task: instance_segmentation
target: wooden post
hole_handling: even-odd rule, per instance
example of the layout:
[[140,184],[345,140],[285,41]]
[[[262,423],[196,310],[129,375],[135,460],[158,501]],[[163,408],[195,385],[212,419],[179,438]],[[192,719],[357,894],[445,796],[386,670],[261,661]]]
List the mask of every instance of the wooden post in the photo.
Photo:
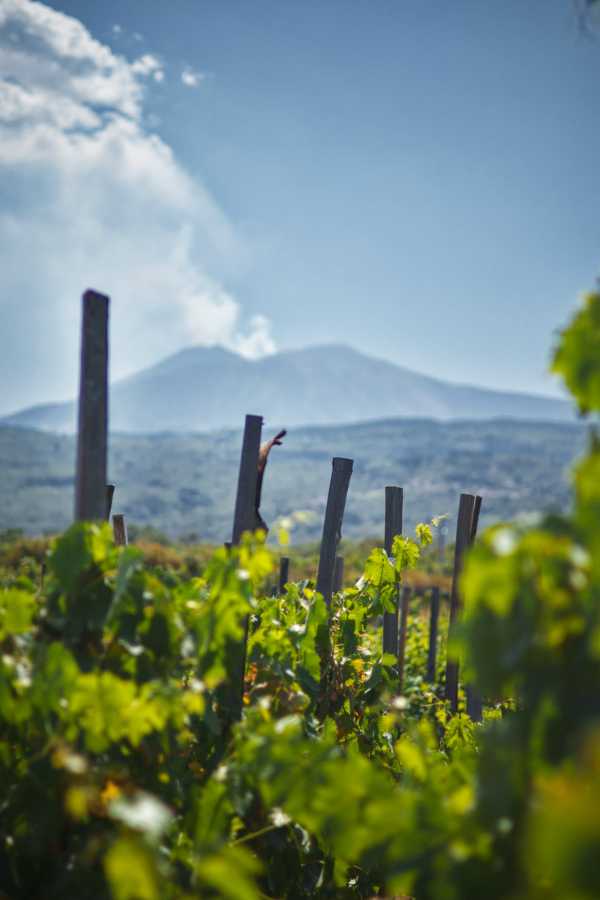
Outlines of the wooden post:
[[398,646],[398,668],[399,676],[398,681],[400,690],[402,690],[404,678],[404,673],[406,650],[406,644],[409,608],[411,593],[411,588],[407,586],[402,589],[402,595],[400,615],[400,624]]
[[88,289],[82,297],[82,318],[77,450],[75,496],[75,520],[102,520],[106,518],[106,481],[108,425],[108,323],[109,297]]
[[279,595],[283,594],[285,587],[289,580],[289,565],[290,561],[288,557],[283,556],[280,558],[279,581],[279,588],[278,586]]
[[255,523],[255,512],[256,490],[258,474],[258,463],[263,420],[261,416],[253,415],[246,415],[241,455],[236,500],[233,525],[232,540],[233,545],[239,544],[242,534],[246,531],[253,531]]
[[[324,520],[316,584],[316,590],[324,599],[328,610],[330,609],[334,583],[337,547],[341,538],[341,530],[347,494],[353,466],[353,460],[344,458],[333,457],[332,470]],[[323,628],[323,640],[319,648],[321,672],[320,685],[320,695],[317,707],[317,715],[322,721],[329,711],[333,672],[330,636],[328,628]]]
[[426,677],[428,682],[434,683],[436,678],[437,648],[438,627],[440,598],[440,591],[438,586],[434,586],[431,592],[429,634],[429,639],[427,669],[427,673]]
[[443,519],[438,528],[438,558],[441,566],[443,563],[444,558],[445,540],[445,529],[446,527]]
[[[451,637],[454,625],[457,619],[461,604],[459,590],[459,581],[462,568],[464,552],[470,544],[475,503],[475,496],[468,494],[461,494],[460,498],[457,522],[453,576],[450,602],[449,641]],[[458,706],[458,682],[459,668],[458,661],[452,658],[449,652],[446,667],[446,698],[450,701],[452,710],[456,713]]]
[[344,557],[339,555],[335,559],[334,575],[333,582],[333,590],[335,594],[343,590],[344,574]]
[[[403,488],[395,486],[385,486],[385,524],[384,545],[386,553],[391,557],[394,536],[402,534],[403,527]],[[396,592],[395,601],[395,612],[384,612],[383,619],[383,652],[397,656],[399,647],[398,642],[398,621],[399,617],[398,608],[398,596]]]
[[482,500],[481,496],[476,495],[474,499],[473,513],[471,525],[470,543],[473,543],[476,538],[481,508]]
[[[231,544],[237,547],[244,532],[253,531],[255,526],[255,509],[259,454],[263,419],[256,415],[246,415],[241,454]],[[248,616],[243,623],[243,637],[239,644],[228,648],[228,662],[227,667],[230,675],[226,689],[230,717],[232,721],[239,720],[242,712],[248,628]]]
[[106,484],[106,517],[107,521],[110,521],[113,500],[115,489],[115,484]]
[[113,532],[116,545],[121,546],[126,546],[128,543],[127,530],[124,516],[120,514],[116,514],[112,517],[113,527]]
[[[465,688],[466,694],[466,705],[467,713],[473,721],[480,722],[483,720],[483,705],[482,698],[476,687],[472,684],[467,684]],[[475,498],[471,527],[470,544],[473,543],[476,537],[482,500],[481,496],[477,495]]]
[[316,590],[321,593],[328,607],[330,607],[333,585],[336,552],[341,536],[341,529],[347,494],[353,466],[353,460],[335,457],[332,461],[332,472],[329,489],[321,544],[316,586]]
[[481,695],[475,686],[469,683],[465,686],[466,700],[466,712],[473,721],[480,722],[483,720],[483,703]]

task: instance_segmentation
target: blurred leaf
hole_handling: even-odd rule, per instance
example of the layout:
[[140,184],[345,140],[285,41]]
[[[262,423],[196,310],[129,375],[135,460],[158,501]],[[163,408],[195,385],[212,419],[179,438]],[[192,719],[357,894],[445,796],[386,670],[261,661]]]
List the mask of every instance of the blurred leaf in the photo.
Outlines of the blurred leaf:
[[260,863],[243,848],[239,847],[225,847],[220,853],[203,859],[198,865],[197,874],[204,883],[217,891],[219,896],[236,900],[259,900],[263,896],[256,886],[255,878],[261,870]]
[[18,635],[26,633],[31,627],[36,608],[35,596],[24,591],[11,589],[7,590],[0,590],[0,641],[11,635]]
[[569,325],[561,334],[561,339],[554,353],[551,370],[562,376],[567,387],[574,397],[582,413],[588,413],[592,411],[600,411],[600,367],[598,363],[600,356],[600,294],[595,292],[587,295],[579,312],[571,321]]
[[114,843],[105,856],[104,865],[106,875],[114,900],[161,900],[161,894],[158,875],[152,853],[139,842],[131,838],[122,837]]

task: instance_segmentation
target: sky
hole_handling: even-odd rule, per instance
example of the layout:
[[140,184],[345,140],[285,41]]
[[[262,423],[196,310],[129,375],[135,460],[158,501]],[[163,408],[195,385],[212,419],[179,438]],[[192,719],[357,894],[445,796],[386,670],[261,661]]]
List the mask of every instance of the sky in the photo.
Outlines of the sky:
[[221,0],[39,2],[0,0],[0,400],[0,414],[34,403],[65,399],[77,391],[80,294],[89,286],[111,295],[111,377],[119,378],[188,345],[218,343],[250,357],[311,344],[340,342],[435,377],[485,386],[553,394],[560,389],[545,371],[556,332],[600,274],[600,24],[582,23],[575,0]]

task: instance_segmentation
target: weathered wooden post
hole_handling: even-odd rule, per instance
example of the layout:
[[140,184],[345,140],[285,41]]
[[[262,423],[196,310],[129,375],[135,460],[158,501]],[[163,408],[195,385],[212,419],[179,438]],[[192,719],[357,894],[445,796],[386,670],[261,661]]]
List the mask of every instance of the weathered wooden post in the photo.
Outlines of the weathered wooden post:
[[341,529],[347,494],[353,466],[353,460],[335,457],[332,461],[332,471],[325,514],[316,585],[316,590],[321,593],[329,608],[332,596],[336,553],[341,536]]
[[[454,565],[450,602],[449,643],[451,638],[453,629],[458,616],[461,604],[459,589],[459,581],[462,570],[464,554],[471,541],[471,537],[475,504],[475,497],[470,494],[461,494],[457,521]],[[459,665],[457,660],[453,658],[449,648],[446,669],[446,685],[445,690],[446,698],[450,701],[452,710],[456,712],[458,705],[458,687]]]
[[107,521],[110,521],[113,500],[115,489],[115,485],[110,483],[106,485],[106,517]]
[[[254,531],[256,521],[255,510],[259,455],[263,420],[261,416],[246,415],[242,445],[231,542],[232,547],[238,545],[244,532]],[[248,626],[247,616],[243,626],[243,636],[240,644],[229,648],[229,663],[228,668],[230,675],[227,693],[227,703],[231,720],[238,720],[241,716],[243,698]]]
[[475,495],[474,505],[473,510],[473,515],[471,524],[470,543],[473,543],[476,537],[477,533],[482,501],[482,497],[479,495]]
[[[467,713],[473,721],[480,722],[483,720],[483,704],[481,696],[475,685],[469,683],[465,686],[466,698],[466,707]],[[477,495],[475,499],[469,544],[473,543],[476,537],[482,500],[481,496]]]
[[472,720],[476,722],[481,722],[483,719],[483,703],[481,695],[476,687],[470,683],[465,686],[466,700],[466,709],[467,713]]
[[[384,545],[386,553],[391,557],[394,536],[402,534],[403,527],[403,488],[395,486],[385,486],[385,524]],[[384,612],[383,619],[383,652],[397,656],[399,647],[398,640],[399,617],[398,610],[398,594],[395,598],[395,612]]]
[[[329,611],[333,592],[337,549],[341,536],[341,530],[347,495],[354,460],[334,457],[332,461],[332,469],[324,521],[316,584],[316,590],[322,595]],[[326,715],[329,708],[332,670],[331,661],[331,647],[329,631],[325,630],[319,652],[321,665],[320,696],[318,707],[318,714],[321,719]]]
[[82,317],[77,449],[75,495],[75,520],[106,520],[107,495],[106,486],[108,428],[108,325],[109,297],[88,289],[82,297]]
[[426,677],[428,682],[434,683],[436,676],[437,652],[438,623],[439,619],[440,591],[439,586],[434,586],[431,592],[430,611],[429,634],[427,673]]
[[437,531],[438,539],[438,558],[440,565],[443,564],[445,548],[445,541],[446,527],[445,522],[446,521],[442,520]]
[[289,557],[282,556],[280,559],[279,578],[279,582],[278,589],[279,595],[283,594],[285,587],[289,580],[289,564],[290,562]]
[[399,674],[398,681],[399,689],[402,690],[404,679],[404,672],[406,653],[406,645],[408,622],[409,609],[411,594],[411,589],[408,585],[402,588],[401,598],[400,623],[398,646],[398,670]]
[[121,514],[116,514],[112,516],[114,538],[116,546],[126,546],[128,543],[127,530],[124,516]]
[[343,590],[344,576],[344,556],[337,555],[335,559],[333,586],[334,593],[337,593]]
[[239,544],[242,534],[246,531],[253,531],[255,526],[255,513],[256,489],[258,474],[258,464],[263,420],[261,416],[253,415],[246,415],[241,455],[232,534],[232,545]]

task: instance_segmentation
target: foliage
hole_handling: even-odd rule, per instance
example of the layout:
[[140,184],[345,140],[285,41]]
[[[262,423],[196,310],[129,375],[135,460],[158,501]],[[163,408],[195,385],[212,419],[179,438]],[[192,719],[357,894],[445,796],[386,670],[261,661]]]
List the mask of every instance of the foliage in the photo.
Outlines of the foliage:
[[[441,615],[437,683],[425,682],[428,621],[420,600],[412,603],[402,694],[396,659],[381,652],[381,615],[391,609],[410,568],[420,565],[432,535],[427,525],[417,528],[416,539],[396,537],[391,555],[373,549],[356,585],[334,595],[330,610],[306,580],[289,584],[280,597],[265,588],[274,578],[274,556],[259,537],[246,537],[238,549],[217,548],[196,577],[179,568],[146,565],[139,548],[116,548],[107,525],[75,525],[51,544],[43,583],[26,568],[7,571],[0,593],[0,893],[11,900],[76,897],[122,900],[408,896],[424,900],[558,900],[567,897],[590,900],[599,894],[600,814],[600,447],[595,438],[574,473],[575,505],[571,516],[553,516],[530,525],[500,525],[488,531],[467,558],[461,585],[465,604],[455,644],[463,673],[486,697],[483,724],[472,723],[462,707],[452,716],[440,690],[447,616]],[[563,337],[564,377],[577,370],[578,343],[569,329]],[[600,407],[592,374],[576,378],[588,409]],[[234,667],[245,635],[248,639],[243,694]],[[594,298],[587,326],[598,328],[600,298]]]
[[[1,811],[0,889],[9,897],[109,896],[129,898],[212,896],[257,897],[257,880],[272,894],[327,896],[341,888],[357,896],[381,883],[380,873],[356,875],[360,859],[374,869],[374,834],[354,821],[364,805],[373,803],[373,816],[393,807],[391,790],[403,767],[393,738],[406,728],[400,705],[394,706],[395,661],[380,654],[378,631],[369,626],[384,608],[382,584],[366,571],[362,586],[335,597],[330,624],[323,599],[306,584],[290,584],[282,597],[273,597],[258,590],[272,574],[273,554],[258,540],[245,542],[239,549],[215,551],[201,579],[178,578],[176,572],[146,567],[139,549],[115,547],[108,525],[75,525],[51,545],[43,587],[22,577],[19,589],[7,583],[0,595],[1,689],[0,775],[6,798]],[[232,730],[233,696],[228,678],[231,650],[243,639],[245,617],[250,616],[244,717]],[[441,703],[431,691],[421,697],[419,677],[408,676],[407,692],[415,720]],[[395,558],[384,558],[396,578],[419,555],[419,545],[402,537],[394,545]],[[325,812],[341,778],[362,786],[344,804]],[[307,791],[315,802],[302,809]],[[331,670],[331,679],[323,681],[324,665]],[[329,692],[323,718],[323,689]]]
[[584,413],[600,409],[600,368],[598,364],[600,353],[600,309],[599,294],[590,292],[585,298],[581,309],[561,336],[561,340],[555,351],[552,364],[553,371],[561,375],[578,404],[580,409]]

